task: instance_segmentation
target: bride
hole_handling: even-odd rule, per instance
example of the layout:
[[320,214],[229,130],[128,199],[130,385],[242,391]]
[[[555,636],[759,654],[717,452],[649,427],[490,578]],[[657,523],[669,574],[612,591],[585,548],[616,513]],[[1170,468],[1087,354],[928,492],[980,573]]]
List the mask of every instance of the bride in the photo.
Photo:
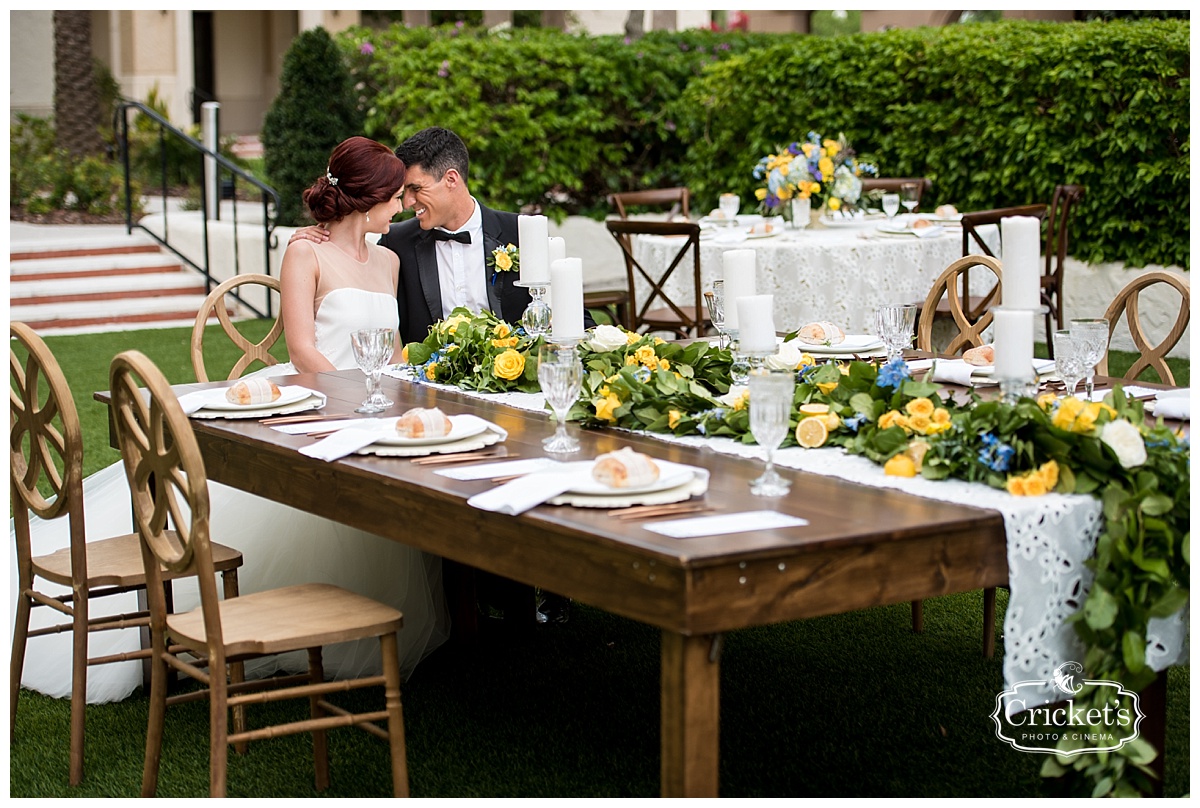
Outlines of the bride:
[[[406,167],[385,145],[356,136],[335,147],[326,172],[303,195],[315,219],[326,225],[331,238],[320,244],[300,239],[287,247],[281,267],[282,313],[291,363],[262,369],[250,375],[276,377],[291,373],[354,369],[349,332],[365,327],[398,327],[396,295],[399,268],[397,254],[365,240],[368,233],[384,233],[398,211]],[[397,607],[404,614],[404,627],[399,634],[400,669],[407,680],[419,661],[448,638],[449,622],[442,592],[440,559],[395,542],[209,481],[212,539],[243,552],[244,560],[238,583],[242,594],[304,582],[330,582]],[[129,490],[120,461],[84,480],[86,536],[91,541],[132,531]],[[67,632],[29,640],[21,685],[55,697],[70,696],[71,634]],[[140,661],[92,666],[88,673],[88,703],[124,700],[142,681]],[[326,676],[345,678],[380,672],[379,643],[374,639],[328,646],[323,657]],[[136,650],[141,643],[137,629],[94,633],[89,636],[89,657]],[[68,544],[66,518],[46,522],[31,515],[32,543],[39,556]],[[306,653],[298,653],[246,662],[247,677],[307,670]],[[133,593],[90,601],[92,616],[136,611]],[[175,611],[185,611],[199,604],[194,581],[175,584]],[[43,607],[32,612],[31,629],[59,621]],[[10,520],[10,592],[16,592],[15,540]]]

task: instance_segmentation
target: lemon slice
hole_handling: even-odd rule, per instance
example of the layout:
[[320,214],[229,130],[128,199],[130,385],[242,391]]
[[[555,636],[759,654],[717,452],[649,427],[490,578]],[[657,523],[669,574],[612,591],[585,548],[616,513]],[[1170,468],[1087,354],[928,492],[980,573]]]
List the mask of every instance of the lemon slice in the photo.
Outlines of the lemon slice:
[[799,406],[799,411],[807,416],[808,415],[825,415],[831,410],[827,404],[819,403],[807,403]]
[[805,448],[816,448],[822,446],[828,438],[828,430],[824,418],[808,417],[800,420],[795,431],[795,437],[799,445]]
[[824,417],[824,421],[829,432],[832,432],[837,429],[841,424],[841,419],[835,412],[829,412]]

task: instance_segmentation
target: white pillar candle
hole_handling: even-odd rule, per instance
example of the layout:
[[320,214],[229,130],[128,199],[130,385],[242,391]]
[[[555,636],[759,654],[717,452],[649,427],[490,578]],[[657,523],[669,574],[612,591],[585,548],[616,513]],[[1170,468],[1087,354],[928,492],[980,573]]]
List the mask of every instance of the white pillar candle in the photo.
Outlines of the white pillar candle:
[[738,319],[741,324],[738,340],[740,352],[750,354],[772,354],[776,351],[777,343],[773,317],[773,295],[753,295],[736,298],[734,307],[738,313]]
[[540,215],[519,215],[518,222],[520,281],[527,284],[539,283],[543,284],[549,282],[549,242],[547,217]]
[[739,319],[736,301],[739,297],[753,296],[757,294],[756,285],[755,251],[751,249],[726,250],[722,257],[723,264],[725,327],[730,330],[739,330]]
[[994,327],[995,375],[997,379],[1029,379],[1033,373],[1034,311],[1026,308],[1016,309],[1005,307],[999,307],[992,310],[994,315]]
[[575,257],[569,257],[554,261],[550,269],[550,277],[554,301],[552,312],[552,339],[575,339],[584,335],[582,259]]
[[1002,301],[1003,307],[1018,309],[1036,309],[1041,305],[1040,286],[1040,220],[1034,217],[1017,216],[1001,219],[1002,249],[1002,276],[1003,282]]

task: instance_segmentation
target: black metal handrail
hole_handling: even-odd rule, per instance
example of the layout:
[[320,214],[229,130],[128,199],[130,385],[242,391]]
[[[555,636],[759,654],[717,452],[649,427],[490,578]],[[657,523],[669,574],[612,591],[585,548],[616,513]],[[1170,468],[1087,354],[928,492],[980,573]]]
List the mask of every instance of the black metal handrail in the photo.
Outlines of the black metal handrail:
[[[170,135],[196,153],[201,165],[201,177],[205,159],[213,159],[217,167],[218,188],[224,171],[232,177],[234,204],[232,208],[234,275],[241,274],[236,197],[239,178],[257,190],[263,204],[263,265],[265,274],[271,275],[270,252],[279,245],[273,232],[276,223],[271,210],[279,210],[279,196],[277,191],[254,177],[220,154],[209,149],[201,143],[178,129],[154,110],[137,101],[121,101],[114,114],[114,127],[124,171],[127,232],[131,234],[134,227],[143,230],[187,265],[205,276],[206,291],[210,292],[220,281],[214,280],[210,270],[207,185],[203,180],[200,184],[200,208],[203,213],[203,265],[199,264],[169,243],[168,198],[168,167],[166,137]],[[163,209],[163,233],[161,237],[140,223],[133,221],[132,191],[129,134],[129,110],[135,110],[157,124],[161,157],[161,174]],[[265,313],[244,299],[235,289],[232,294],[237,301],[259,317],[274,317],[272,296],[267,295]]]

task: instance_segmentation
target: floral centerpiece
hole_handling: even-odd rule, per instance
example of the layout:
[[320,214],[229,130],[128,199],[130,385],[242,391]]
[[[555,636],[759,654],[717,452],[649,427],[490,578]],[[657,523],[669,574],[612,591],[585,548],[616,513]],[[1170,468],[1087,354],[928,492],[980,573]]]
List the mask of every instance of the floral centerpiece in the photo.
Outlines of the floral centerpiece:
[[792,198],[806,198],[812,200],[813,207],[825,206],[829,212],[852,211],[857,208],[862,192],[861,176],[876,176],[878,168],[872,164],[859,162],[855,153],[841,133],[836,140],[824,139],[815,132],[809,132],[806,141],[796,142],[762,158],[753,170],[753,176],[764,184],[755,193],[767,215],[780,212]]
[[461,307],[453,310],[448,318],[433,325],[425,341],[406,344],[402,354],[403,361],[414,368],[417,379],[456,385],[466,389],[488,392],[520,391],[531,392],[539,390],[536,371],[536,353],[541,338],[531,338],[521,328],[510,325],[490,312],[477,312]]

